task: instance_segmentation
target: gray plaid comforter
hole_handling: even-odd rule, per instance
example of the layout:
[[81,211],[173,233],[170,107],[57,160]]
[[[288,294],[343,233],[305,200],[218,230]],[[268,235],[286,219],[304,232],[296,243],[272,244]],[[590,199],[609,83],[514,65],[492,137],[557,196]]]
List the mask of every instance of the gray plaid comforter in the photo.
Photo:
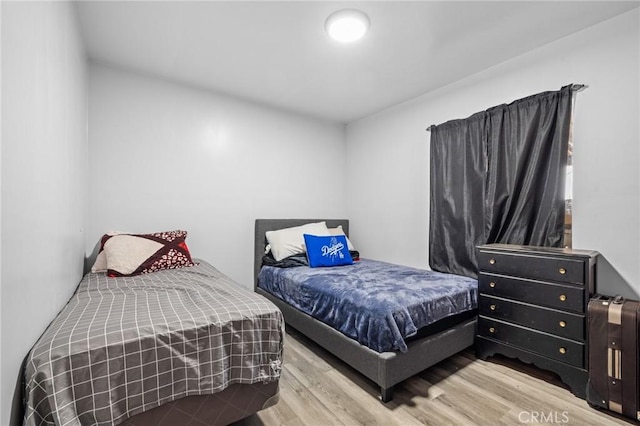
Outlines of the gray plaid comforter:
[[197,266],[129,277],[109,278],[103,273],[86,275],[72,298],[39,339],[28,356],[25,373],[25,425],[115,425],[134,415],[185,396],[216,393],[235,383],[251,384],[276,380],[280,377],[283,344],[284,320],[278,308],[263,297],[244,289],[206,262],[200,261]]

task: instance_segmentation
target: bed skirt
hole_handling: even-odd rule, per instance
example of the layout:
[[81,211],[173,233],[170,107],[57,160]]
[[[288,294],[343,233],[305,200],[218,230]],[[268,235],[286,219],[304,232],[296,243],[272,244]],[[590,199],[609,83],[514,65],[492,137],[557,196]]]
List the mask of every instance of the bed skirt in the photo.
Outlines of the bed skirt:
[[185,397],[136,415],[124,421],[121,425],[130,426],[160,426],[191,425],[206,425],[211,426],[226,425],[242,419],[277,403],[279,399],[279,391],[278,380],[264,384],[260,383],[252,384],[235,384],[231,385],[223,391],[214,394],[206,395]]

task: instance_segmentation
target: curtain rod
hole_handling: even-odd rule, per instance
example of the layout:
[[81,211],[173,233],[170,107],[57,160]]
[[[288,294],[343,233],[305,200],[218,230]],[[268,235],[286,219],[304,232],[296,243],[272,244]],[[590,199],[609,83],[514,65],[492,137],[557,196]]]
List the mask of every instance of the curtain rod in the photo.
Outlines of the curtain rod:
[[[589,87],[588,85],[584,84],[572,84],[571,90],[575,92],[580,92],[584,90]],[[432,125],[424,129],[428,132],[430,132],[435,125]]]

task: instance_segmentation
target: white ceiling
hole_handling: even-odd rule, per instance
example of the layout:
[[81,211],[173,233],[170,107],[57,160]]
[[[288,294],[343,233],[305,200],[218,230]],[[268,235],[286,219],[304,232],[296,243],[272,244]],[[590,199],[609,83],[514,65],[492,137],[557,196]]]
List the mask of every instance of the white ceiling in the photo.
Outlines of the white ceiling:
[[[333,121],[347,123],[450,83],[638,6],[638,0],[622,2],[606,1],[370,1],[366,2],[290,1],[279,2],[261,1],[248,2],[240,1],[90,1],[78,3],[78,14],[89,57],[93,60],[162,77],[282,109]],[[342,45],[329,39],[323,28],[325,17],[341,8],[357,8],[367,13],[371,21],[370,33],[362,40],[350,45]]]

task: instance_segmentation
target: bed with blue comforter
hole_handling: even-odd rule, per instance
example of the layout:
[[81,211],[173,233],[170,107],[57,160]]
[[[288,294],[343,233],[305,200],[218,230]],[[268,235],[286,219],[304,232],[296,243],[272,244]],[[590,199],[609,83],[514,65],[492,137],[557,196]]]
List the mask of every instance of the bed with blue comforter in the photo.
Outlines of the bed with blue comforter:
[[349,235],[349,221],[344,219],[257,219],[255,223],[254,244],[254,290],[277,305],[283,313],[287,325],[294,328],[380,386],[380,398],[385,403],[392,399],[395,385],[472,345],[476,334],[477,280],[459,276],[434,272],[363,259],[353,265],[324,268],[310,268],[298,259],[294,262],[287,262],[287,268],[274,267],[270,261],[265,264],[266,232],[322,221],[330,228],[341,226],[345,235]]
[[415,335],[422,328],[442,319],[477,308],[478,291],[477,280],[467,277],[419,269],[367,259],[362,259],[354,264],[327,268],[311,268],[304,266],[289,268],[263,266],[258,277],[258,286],[262,289],[374,350],[378,352],[395,351],[407,352],[406,340]]

